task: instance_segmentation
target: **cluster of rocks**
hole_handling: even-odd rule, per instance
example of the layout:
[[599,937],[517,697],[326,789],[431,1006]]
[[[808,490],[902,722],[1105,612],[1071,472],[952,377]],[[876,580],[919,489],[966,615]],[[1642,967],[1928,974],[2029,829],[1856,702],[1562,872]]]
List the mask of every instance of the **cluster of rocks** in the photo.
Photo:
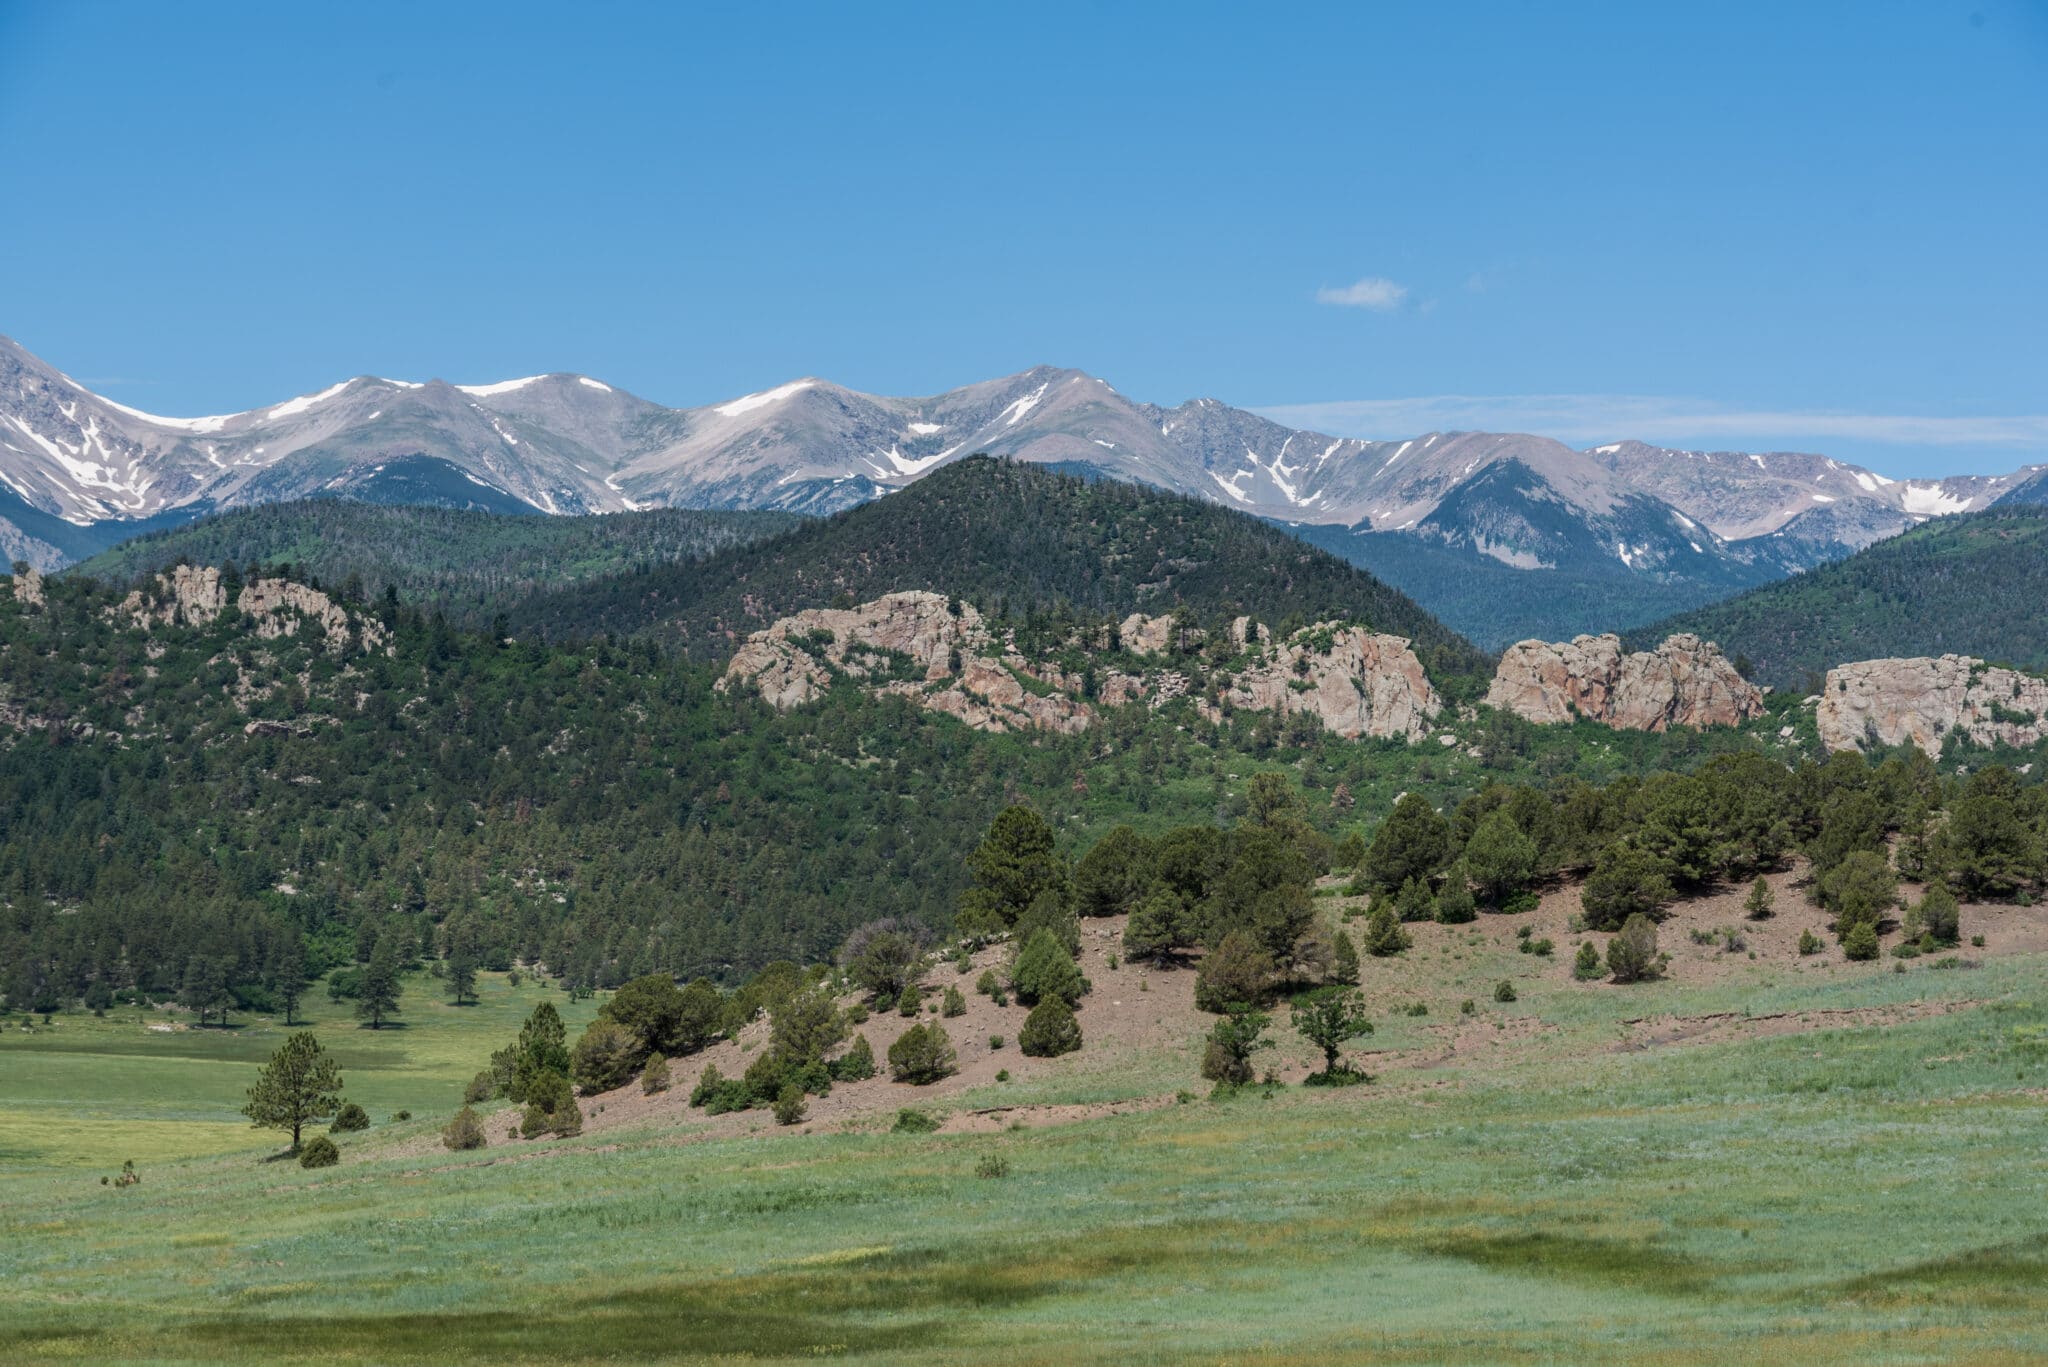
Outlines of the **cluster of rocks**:
[[1829,671],[1815,711],[1819,739],[1832,751],[1858,748],[1872,740],[1883,745],[1914,744],[1929,755],[1938,757],[1948,736],[1958,728],[1977,744],[2029,747],[2048,735],[2048,680],[1995,666],[1967,656],[1947,655],[1937,657],[1878,659],[1842,665]]
[[[1406,639],[1361,628],[1326,622],[1301,630],[1276,645],[1268,627],[1241,616],[1229,628],[1233,650],[1250,658],[1246,667],[1219,676],[1213,697],[1200,697],[1196,706],[1212,722],[1223,718],[1224,709],[1313,715],[1326,730],[1345,738],[1363,737],[1419,739],[1443,706]],[[1111,671],[1100,684],[1099,697],[1105,705],[1144,700],[1156,708],[1191,692],[1193,682],[1182,670],[1166,669],[1138,673]],[[1157,655],[1200,645],[1203,634],[1183,627],[1177,635],[1170,619],[1133,617],[1119,627],[1119,642],[1130,654]]]
[[[1008,648],[997,645],[974,606],[923,590],[893,593],[849,609],[805,609],[750,635],[733,657],[717,687],[723,691],[743,682],[752,685],[770,705],[782,711],[811,702],[830,688],[836,673],[866,683],[873,694],[901,694],[932,710],[944,712],[984,731],[1043,729],[1070,733],[1087,728],[1093,711],[1069,693],[1066,680],[1053,671],[1050,680]],[[1025,678],[1046,685],[1047,692],[1027,688]],[[906,665],[915,678],[899,678]]]
[[1738,724],[1763,714],[1762,692],[1739,674],[1717,646],[1688,633],[1668,637],[1653,651],[1624,653],[1618,635],[1582,636],[1561,644],[1530,640],[1518,643],[1504,652],[1485,702],[1538,723],[1557,724],[1583,718],[1619,729],[1664,732],[1676,726],[1696,728]]
[[[747,683],[779,710],[799,706],[821,695],[840,674],[862,683],[873,693],[901,695],[983,730],[1084,731],[1097,713],[1081,696],[1082,679],[1025,659],[1009,641],[996,641],[975,608],[932,593],[904,591],[852,608],[801,611],[749,636],[727,667],[720,689]],[[1213,688],[1199,693],[1187,671],[1177,668],[1108,671],[1100,680],[1095,697],[1104,707],[1143,702],[1156,707],[1193,694],[1204,716],[1220,720],[1226,709],[1312,715],[1337,736],[1420,738],[1443,705],[1406,640],[1333,623],[1307,628],[1276,644],[1269,629],[1245,616],[1230,626],[1232,646],[1250,662],[1234,672],[1217,674]],[[1116,642],[1127,655],[1169,658],[1200,644],[1202,634],[1166,616],[1133,615],[1119,625]]]
[[[376,647],[385,643],[386,633],[381,623],[353,614],[319,590],[281,578],[258,578],[241,586],[234,604],[261,640],[297,635],[302,623],[316,623],[324,631],[330,651],[344,649],[352,636],[363,647]],[[154,593],[135,589],[112,612],[145,629],[157,624],[208,625],[228,609],[228,592],[218,568],[179,565],[156,577]]]

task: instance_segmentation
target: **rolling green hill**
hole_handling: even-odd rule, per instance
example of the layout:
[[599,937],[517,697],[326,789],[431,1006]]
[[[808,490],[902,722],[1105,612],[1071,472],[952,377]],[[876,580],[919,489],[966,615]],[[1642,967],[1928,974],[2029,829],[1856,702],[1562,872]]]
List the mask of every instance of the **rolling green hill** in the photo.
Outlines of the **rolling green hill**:
[[537,626],[556,640],[599,632],[631,635],[650,630],[703,659],[728,653],[734,640],[789,612],[906,589],[930,589],[967,599],[1028,629],[1033,615],[1121,616],[1137,610],[1155,614],[1186,608],[1207,624],[1247,613],[1281,631],[1327,617],[1353,619],[1410,639],[1441,685],[1446,677],[1485,675],[1486,657],[1408,598],[1371,575],[1252,517],[1190,498],[985,458],[957,462],[886,498],[700,562],[657,566],[538,596],[514,613],[514,624]]
[[139,537],[96,555],[67,572],[126,585],[184,559],[196,564],[288,564],[325,584],[339,585],[354,576],[364,597],[376,597],[392,586],[408,601],[427,601],[456,621],[480,625],[493,613],[540,591],[623,571],[689,560],[791,529],[803,520],[789,513],[668,510],[575,517],[510,516],[441,507],[381,505],[331,497],[240,509]]
[[1625,633],[1632,648],[1646,648],[1672,632],[1687,631],[1720,643],[1731,658],[1746,659],[1753,679],[1775,687],[1811,690],[1832,665],[1869,658],[1964,654],[2025,668],[2048,667],[2048,528],[2048,507],[2003,505],[1981,513],[1938,519],[1833,564]]

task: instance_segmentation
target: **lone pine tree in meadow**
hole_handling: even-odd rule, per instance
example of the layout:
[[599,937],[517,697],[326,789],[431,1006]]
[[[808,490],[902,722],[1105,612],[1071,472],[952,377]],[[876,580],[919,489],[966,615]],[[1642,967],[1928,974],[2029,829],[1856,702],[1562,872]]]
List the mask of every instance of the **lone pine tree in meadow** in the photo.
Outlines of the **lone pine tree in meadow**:
[[310,1031],[293,1033],[261,1070],[256,1084],[249,1089],[243,1112],[256,1126],[290,1131],[292,1151],[300,1149],[302,1127],[308,1123],[333,1116],[339,1108],[342,1079],[335,1064]]
[[381,1028],[387,1017],[397,1015],[402,992],[396,944],[390,935],[380,938],[361,976],[360,993],[356,1008],[357,1017],[368,1022],[373,1029]]
[[465,934],[451,947],[446,962],[447,986],[453,1005],[473,1004],[476,999],[478,956],[471,938]]

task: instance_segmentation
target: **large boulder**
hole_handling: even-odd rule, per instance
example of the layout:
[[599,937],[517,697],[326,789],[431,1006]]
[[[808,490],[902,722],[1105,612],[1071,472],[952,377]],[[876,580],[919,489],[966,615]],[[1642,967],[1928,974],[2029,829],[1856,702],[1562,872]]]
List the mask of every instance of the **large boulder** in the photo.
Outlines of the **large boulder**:
[[1406,639],[1326,622],[1300,631],[1269,651],[1263,663],[1236,676],[1221,696],[1233,709],[1315,714],[1325,728],[1338,736],[1418,739],[1443,706]]
[[2032,747],[2048,732],[2048,680],[1960,655],[1881,659],[1844,664],[1829,671],[1816,711],[1818,736],[1831,751],[1858,748],[1871,739],[1884,746],[1911,742],[1931,756],[1938,756],[1949,733],[1959,727],[1976,743]]
[[1537,723],[1561,724],[1580,716],[1620,729],[1662,732],[1675,726],[1698,727],[1735,724],[1762,714],[1762,693],[1739,674],[1716,646],[1688,633],[1670,636],[1653,651],[1624,653],[1617,635],[1609,634],[1553,643],[1528,639],[1505,651],[1485,701]]

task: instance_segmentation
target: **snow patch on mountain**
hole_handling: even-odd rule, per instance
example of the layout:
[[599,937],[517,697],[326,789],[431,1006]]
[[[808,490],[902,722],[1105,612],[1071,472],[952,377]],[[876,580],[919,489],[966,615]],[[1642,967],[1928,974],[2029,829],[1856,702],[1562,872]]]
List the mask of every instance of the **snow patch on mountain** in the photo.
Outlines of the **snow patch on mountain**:
[[275,406],[268,411],[268,417],[274,420],[290,417],[308,411],[313,407],[337,396],[353,384],[354,380],[346,380],[314,394],[297,397]]
[[537,375],[486,384],[470,386],[456,386],[461,392],[477,397],[486,397],[511,392],[546,379],[546,375]]
[[806,379],[789,383],[770,390],[750,394],[716,407],[714,411],[723,416],[736,417],[783,401],[802,391],[815,387],[817,381]]

